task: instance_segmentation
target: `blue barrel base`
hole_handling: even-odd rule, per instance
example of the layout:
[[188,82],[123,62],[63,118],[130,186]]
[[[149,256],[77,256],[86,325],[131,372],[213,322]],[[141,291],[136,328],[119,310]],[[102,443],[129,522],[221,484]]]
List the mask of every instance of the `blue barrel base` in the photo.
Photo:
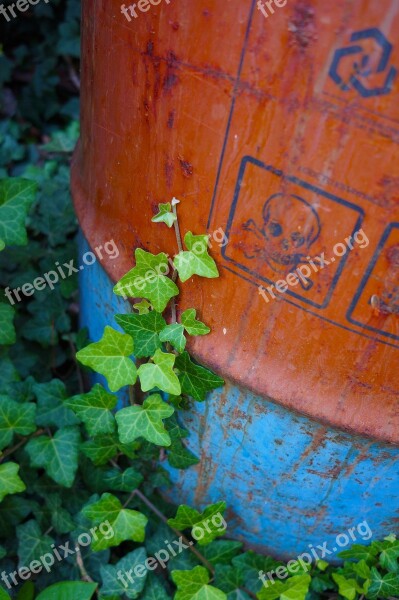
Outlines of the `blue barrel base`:
[[[287,560],[293,559],[303,552],[323,552],[318,547],[327,548],[330,553],[320,557],[333,563],[338,561],[338,552],[354,543],[369,543],[398,530],[399,516],[399,449],[393,446],[337,430],[295,413],[271,401],[228,383],[225,387],[210,394],[206,402],[196,403],[191,411],[178,413],[180,422],[191,433],[185,444],[201,459],[199,465],[180,471],[166,466],[175,485],[168,498],[178,504],[184,503],[198,508],[225,499],[228,505],[226,516],[228,526],[227,537],[244,541],[248,547]],[[81,306],[81,325],[88,327],[91,341],[101,339],[106,324],[118,328],[112,316],[117,312],[129,312],[129,304],[112,293],[113,284],[98,262],[80,272]],[[80,246],[81,255],[90,249],[82,236]]]

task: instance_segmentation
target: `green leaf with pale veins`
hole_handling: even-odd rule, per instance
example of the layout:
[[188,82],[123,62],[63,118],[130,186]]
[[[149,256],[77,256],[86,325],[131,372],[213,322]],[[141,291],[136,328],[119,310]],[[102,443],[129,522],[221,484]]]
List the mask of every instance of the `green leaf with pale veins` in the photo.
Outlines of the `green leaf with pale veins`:
[[397,574],[390,572],[385,575],[381,575],[375,567],[371,567],[371,582],[367,592],[367,597],[371,600],[376,600],[380,598],[399,598],[399,578]]
[[226,540],[215,540],[201,549],[201,553],[214,567],[217,563],[229,565],[232,559],[242,551],[243,544],[241,542]]
[[130,357],[133,353],[134,346],[131,336],[119,332],[106,325],[102,339],[98,342],[91,344],[77,353],[76,357],[81,363],[106,377],[109,387],[112,392],[118,391],[121,387],[135,384],[137,377],[137,370],[133,361]]
[[184,335],[184,326],[178,323],[174,323],[166,326],[159,335],[160,342],[168,342],[179,352],[183,352],[185,348],[186,344],[186,339]]
[[58,379],[54,379],[49,382],[41,384],[35,383],[33,386],[33,391],[37,399],[37,406],[36,423],[42,427],[54,426],[59,428],[78,424],[79,420],[72,411],[63,403],[67,397],[67,392],[64,383]]
[[380,565],[388,571],[394,572],[399,574],[399,564],[398,560],[399,556],[399,540],[394,540],[392,543],[389,539],[390,545],[383,550],[380,555]]
[[79,429],[76,427],[66,427],[57,431],[53,437],[45,436],[41,436],[30,440],[25,448],[30,458],[32,466],[44,469],[49,477],[50,477],[58,484],[68,488],[72,486],[78,466],[78,455],[80,439]]
[[81,445],[81,450],[95,465],[99,466],[105,464],[116,456],[119,450],[118,441],[113,435],[104,435],[102,436],[96,436],[92,439],[85,442]]
[[177,220],[177,216],[172,212],[171,207],[171,203],[162,203],[158,205],[159,212],[150,220],[153,222],[162,222],[166,224],[169,228],[173,226],[174,222]]
[[143,300],[134,304],[133,307],[140,315],[149,313],[152,306],[147,300],[143,299]]
[[192,535],[199,545],[206,545],[213,541],[215,538],[224,534],[226,530],[226,523],[223,518],[223,513],[226,509],[226,503],[222,501],[209,506],[201,513],[194,509],[186,505],[180,505],[175,517],[167,520],[167,522],[172,528],[180,530],[188,528],[192,528]]
[[180,571],[178,570],[172,571],[171,576],[178,589],[174,597],[174,600],[227,600],[227,595],[223,592],[214,587],[209,585],[210,576],[207,570],[203,566],[198,566],[189,571]]
[[37,184],[32,181],[19,178],[0,179],[0,238],[4,244],[8,246],[13,245],[26,245],[28,240],[25,225],[28,212],[35,199]]
[[15,402],[5,395],[0,395],[0,451],[13,442],[14,433],[26,436],[32,433],[36,430],[35,418],[36,410],[36,404],[32,403],[23,403]]
[[202,322],[196,319],[196,309],[188,309],[182,313],[181,318],[181,322],[184,328],[189,335],[195,336],[199,336],[208,334],[212,330]]
[[92,599],[97,588],[97,583],[92,583],[77,581],[71,581],[69,582],[62,582],[53,584],[44,590],[37,596],[36,600],[88,600]]
[[13,322],[15,312],[12,306],[4,303],[0,303],[0,345],[13,345],[16,341],[16,334]]
[[157,577],[151,572],[147,574],[146,585],[141,600],[172,600],[170,595],[166,591],[165,587],[160,578]]
[[138,374],[140,379],[141,389],[144,391],[149,391],[154,388],[158,388],[163,391],[175,395],[179,395],[181,392],[181,387],[178,378],[173,369],[174,363],[176,358],[174,354],[164,353],[158,349],[152,358],[153,363],[149,363],[141,365],[138,370]]
[[169,271],[168,258],[165,253],[161,253],[154,255],[138,248],[135,253],[136,266],[121,278],[114,288],[114,293],[118,295],[130,297],[145,298],[149,300],[154,308],[158,312],[163,312],[172,297],[178,295],[179,290],[175,283],[169,278],[165,276]]
[[215,261],[208,253],[208,235],[194,235],[189,231],[184,238],[184,242],[189,251],[181,251],[174,259],[174,265],[178,272],[180,280],[184,282],[189,279],[192,275],[197,275],[208,278],[217,278],[219,274]]
[[42,533],[38,523],[33,519],[17,527],[16,530],[18,542],[18,548],[19,566],[28,566],[32,560],[36,560],[41,556],[52,551],[51,546],[54,542],[52,538]]
[[103,478],[104,484],[110,489],[125,492],[131,492],[141,484],[143,480],[143,476],[137,471],[132,466],[122,471],[117,470],[119,469],[109,469],[104,473]]
[[166,327],[166,323],[162,316],[157,311],[153,311],[143,315],[130,314],[124,315],[120,314],[115,316],[115,320],[120,327],[129,335],[134,339],[135,356],[139,358],[152,356],[158,348],[161,348],[161,342],[158,334]]
[[[134,568],[139,565],[143,565],[147,558],[146,549],[141,547],[124,555],[122,559],[115,564],[111,565],[101,566],[101,576],[103,583],[101,591],[105,596],[116,595],[120,595],[132,599],[138,598],[144,587],[147,573],[144,569],[144,576],[138,577],[134,575]],[[130,572],[131,578],[129,579],[125,573]],[[122,575],[118,578],[118,573]]]
[[19,465],[12,462],[8,462],[0,465],[0,503],[4,498],[4,497],[10,494],[15,494],[23,491],[27,488],[24,483],[18,474],[19,469]]
[[371,545],[367,546],[360,544],[354,544],[347,550],[341,551],[338,555],[339,558],[360,560],[364,559],[366,562],[373,561],[374,557],[380,552],[376,547]]
[[81,450],[95,465],[99,466],[105,464],[120,452],[132,459],[137,458],[136,451],[140,445],[139,441],[129,445],[120,443],[116,433],[112,435],[103,435],[97,436],[85,442],[81,446]]
[[338,586],[339,594],[348,600],[355,600],[357,593],[358,589],[358,585],[355,579],[349,579],[342,575],[337,573],[332,573],[332,577],[335,582]]
[[198,401],[205,401],[206,393],[225,384],[224,380],[206,368],[195,364],[191,359],[188,353],[186,351],[176,358],[175,366],[179,372],[179,378],[181,385],[182,392],[188,395]]
[[116,414],[119,436],[122,443],[130,443],[139,438],[142,437],[151,443],[161,446],[169,446],[171,442],[170,437],[163,423],[163,419],[170,417],[174,412],[174,408],[163,401],[159,394],[154,394],[146,398],[142,406],[140,405],[129,406],[121,410]]
[[82,421],[85,425],[90,436],[112,433],[115,431],[115,418],[111,411],[114,409],[118,401],[117,396],[106,391],[101,384],[95,384],[89,393],[73,396],[65,401],[65,405],[71,409]]
[[113,546],[117,546],[122,542],[126,540],[132,540],[136,542],[143,542],[145,538],[145,528],[148,520],[147,517],[138,511],[124,508],[118,498],[111,494],[106,493],[101,496],[100,500],[85,507],[82,512],[85,517],[92,521],[94,525],[99,525],[108,520],[115,535],[111,537],[107,531],[107,538],[99,531],[97,531],[97,540],[93,539],[91,546],[94,551],[99,551]]
[[291,577],[284,582],[275,580],[273,584],[267,587],[263,587],[257,594],[257,598],[260,600],[305,600],[308,593],[311,581],[311,577],[306,574]]

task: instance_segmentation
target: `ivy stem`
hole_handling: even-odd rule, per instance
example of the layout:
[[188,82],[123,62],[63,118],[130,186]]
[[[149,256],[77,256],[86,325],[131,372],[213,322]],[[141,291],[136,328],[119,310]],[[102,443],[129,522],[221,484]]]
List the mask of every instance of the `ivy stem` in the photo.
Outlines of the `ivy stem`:
[[174,227],[176,236],[177,244],[179,252],[182,252],[183,250],[182,240],[179,225],[177,213],[177,209],[176,207],[179,202],[176,198],[173,198],[171,203],[173,214],[174,214],[176,218],[174,221]]
[[94,583],[94,580],[91,578],[86,569],[84,563],[80,550],[76,553],[76,562],[82,577],[82,579],[88,582]]
[[0,463],[8,456],[15,452],[17,450],[26,443],[32,438],[42,434],[42,433],[46,433],[44,429],[39,429],[31,435],[19,441],[16,445],[11,448],[7,449],[2,455],[0,458]]
[[190,551],[196,555],[199,560],[203,563],[210,572],[214,575],[215,571],[212,565],[192,544],[184,535],[183,533],[176,529],[170,526],[167,522],[167,518],[157,508],[140,490],[137,489],[133,491],[126,504],[128,504],[135,495],[155,514],[166,524],[178,535],[179,535],[189,548]]

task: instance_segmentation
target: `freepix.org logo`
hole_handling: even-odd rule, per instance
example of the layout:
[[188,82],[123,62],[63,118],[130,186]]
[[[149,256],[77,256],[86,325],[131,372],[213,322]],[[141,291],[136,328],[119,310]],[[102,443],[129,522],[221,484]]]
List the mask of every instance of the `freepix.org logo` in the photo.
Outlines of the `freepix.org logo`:
[[352,33],[350,40],[352,44],[336,50],[329,71],[329,75],[342,91],[355,90],[363,97],[367,98],[390,93],[397,75],[397,69],[389,63],[392,51],[392,45],[378,28],[370,28]]

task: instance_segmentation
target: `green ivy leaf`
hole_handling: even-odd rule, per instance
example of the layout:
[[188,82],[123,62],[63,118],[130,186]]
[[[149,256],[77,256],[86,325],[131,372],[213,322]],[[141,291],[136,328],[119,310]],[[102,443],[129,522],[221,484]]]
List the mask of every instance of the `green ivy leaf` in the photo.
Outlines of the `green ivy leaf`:
[[305,574],[303,575],[298,575],[291,577],[284,582],[280,581],[274,581],[274,583],[267,587],[263,587],[257,594],[258,600],[305,600],[310,587],[311,579],[309,575]]
[[118,441],[115,436],[109,435],[105,436],[97,436],[92,439],[85,442],[81,445],[81,450],[94,464],[99,466],[107,463],[107,462],[115,457],[119,450]]
[[133,341],[131,336],[119,332],[106,325],[102,339],[98,342],[91,344],[77,353],[76,357],[80,362],[106,377],[109,387],[112,392],[118,391],[121,387],[135,384],[137,377],[137,370],[133,361],[130,357],[133,353]]
[[0,600],[11,600],[11,598],[0,586]]
[[0,238],[7,246],[14,245],[22,246],[27,244],[27,236],[25,224],[28,211],[33,203],[35,198],[37,185],[32,181],[19,178],[0,179]]
[[138,438],[142,437],[151,443],[161,446],[169,446],[171,442],[170,437],[165,428],[162,420],[169,417],[174,413],[174,408],[164,402],[159,394],[153,394],[144,400],[143,406],[137,405],[131,406],[118,411],[116,418],[118,425],[119,436],[122,443],[127,444],[132,442]]
[[208,235],[194,235],[189,231],[184,238],[184,242],[189,251],[181,251],[174,259],[174,265],[178,272],[182,282],[186,281],[193,275],[197,275],[208,278],[217,278],[219,274],[215,261],[208,253]]
[[166,591],[165,587],[158,577],[154,576],[152,573],[148,573],[146,581],[146,586],[142,595],[141,600],[172,600],[170,595]]
[[217,587],[230,595],[236,593],[236,597],[244,599],[250,598],[245,592],[241,592],[240,589],[244,584],[244,578],[242,573],[234,567],[229,565],[217,564],[215,568],[215,584]]
[[[351,568],[354,573],[360,577],[366,580],[371,578],[371,571],[369,566],[364,559],[363,559],[356,563],[349,563]],[[348,563],[344,563],[345,567]]]
[[166,325],[159,335],[160,342],[168,342],[180,353],[184,351],[186,344],[186,339],[184,335],[184,329],[183,325],[177,323]]
[[181,318],[181,322],[185,329],[188,334],[194,336],[199,336],[208,334],[211,331],[209,327],[199,320],[196,319],[196,309],[188,309],[182,313]]
[[342,551],[337,555],[341,558],[346,559],[354,559],[359,560],[363,559],[367,562],[373,562],[379,551],[376,547],[363,545],[359,544],[353,544],[352,547],[347,550]]
[[154,388],[158,388],[167,393],[178,395],[181,393],[181,389],[178,377],[173,370],[173,366],[176,358],[174,354],[164,353],[158,349],[152,358],[153,362],[141,365],[138,370],[138,374],[140,379],[141,387],[142,391],[149,391]]
[[71,532],[75,529],[75,524],[69,512],[62,507],[62,501],[60,495],[53,493],[47,493],[44,497],[45,505],[50,517],[51,523],[57,533],[63,534]]
[[68,488],[72,486],[78,466],[78,454],[80,438],[79,429],[76,427],[66,427],[57,431],[53,437],[46,436],[42,436],[30,440],[25,448],[30,458],[32,466],[44,469],[48,475],[58,484]]
[[166,327],[166,323],[162,316],[154,310],[148,314],[138,315],[133,314],[123,315],[116,315],[115,320],[123,329],[126,333],[132,337],[134,341],[135,357],[139,358],[152,356],[158,348],[161,348],[161,342],[158,334]]
[[171,439],[171,444],[167,450],[168,459],[170,466],[180,469],[185,469],[195,464],[199,464],[199,459],[189,450],[183,444],[182,440],[188,436],[188,432],[184,429],[180,427],[174,414],[165,423],[166,426]]
[[111,411],[115,408],[118,400],[116,396],[107,392],[101,384],[95,384],[89,393],[73,396],[65,401],[65,405],[76,413],[85,425],[90,436],[110,433],[111,435],[115,430],[115,418]]
[[[220,518],[226,509],[226,503],[222,501],[209,506],[201,513],[194,509],[186,505],[180,505],[174,518],[168,519],[167,523],[173,528],[179,530],[185,529],[189,527],[192,528],[192,535],[199,545],[205,545],[211,543],[216,537],[226,534],[225,522],[220,523]],[[218,522],[214,523],[215,517],[218,517]]]
[[[16,595],[16,600],[34,600],[35,596],[35,589],[34,585],[31,581],[27,581],[19,590],[17,596]],[[1,600],[1,596],[0,595],[0,600]]]
[[233,558],[239,554],[243,546],[242,542],[226,540],[216,540],[201,548],[201,553],[212,565],[221,564],[229,565]]
[[371,583],[367,592],[367,597],[371,600],[375,600],[379,598],[387,598],[392,597],[394,598],[399,596],[399,576],[395,573],[389,573],[383,576],[379,572],[375,567],[371,567]]
[[15,494],[23,491],[27,488],[24,483],[21,479],[18,474],[19,469],[19,465],[12,462],[8,462],[0,465],[0,503],[6,495],[11,494]]
[[78,424],[79,420],[72,411],[64,403],[67,397],[67,393],[64,383],[58,379],[54,379],[49,382],[41,384],[35,383],[33,386],[33,391],[37,400],[37,407],[36,422],[38,426],[45,427],[52,426],[60,428]]
[[147,300],[143,299],[143,300],[133,305],[133,309],[137,310],[140,315],[149,313],[152,307],[151,302],[150,304]]
[[125,492],[131,492],[141,484],[143,480],[143,476],[133,468],[129,467],[123,471],[119,471],[118,469],[108,469],[103,476],[104,485],[109,489]]
[[344,576],[337,573],[332,573],[332,577],[338,586],[339,594],[348,600],[353,600],[357,597],[358,586],[356,580],[352,579],[348,579]]
[[91,583],[74,581],[72,582],[63,582],[54,584],[43,591],[37,596],[36,600],[90,600],[93,596],[97,588],[97,583]]
[[188,353],[186,351],[176,358],[175,367],[178,369],[182,392],[190,396],[198,401],[204,401],[208,391],[221,386],[225,383],[223,379],[218,376],[208,369],[195,364],[191,359]]
[[53,538],[43,534],[38,524],[35,520],[32,519],[16,528],[16,533],[18,541],[18,549],[19,565],[24,566],[29,565],[32,560],[36,560],[45,554],[52,551],[51,546],[54,542]]
[[[140,547],[126,555],[114,565],[101,566],[101,576],[103,583],[101,591],[105,596],[114,595],[125,595],[130,599],[136,599],[142,591],[145,585],[147,572],[144,568],[144,576],[136,577],[133,570],[140,565],[143,565],[147,558],[147,554],[144,548]],[[129,579],[127,573],[131,574]],[[122,577],[117,577],[119,573]]]
[[108,520],[115,534],[107,540],[101,532],[97,532],[98,540],[93,539],[91,546],[94,551],[99,551],[113,546],[117,546],[122,542],[126,540],[132,540],[136,542],[143,542],[145,537],[145,528],[148,520],[146,516],[139,512],[134,510],[124,508],[117,497],[108,493],[104,493],[101,497],[99,501],[85,507],[82,512],[84,516],[91,520],[96,526]]
[[380,555],[380,563],[382,567],[389,571],[399,574],[399,564],[398,560],[399,556],[399,540],[394,540],[396,541],[391,542],[391,545],[383,550]]
[[35,418],[36,410],[36,404],[32,403],[25,403],[21,404],[10,399],[6,396],[0,395],[0,450],[8,446],[12,442],[15,433],[26,436],[32,433],[36,430]]
[[324,571],[328,568],[329,564],[328,562],[321,559],[320,559],[316,561],[317,568],[321,571],[323,572]]
[[13,322],[15,312],[12,306],[4,303],[0,303],[0,345],[13,345],[16,341],[16,334]]
[[210,578],[207,570],[204,567],[198,566],[190,571],[180,571],[176,570],[171,573],[172,578],[178,589],[174,597],[175,600],[227,600],[226,594],[212,586],[208,585]]
[[139,248],[135,251],[136,266],[121,278],[114,288],[114,293],[121,296],[146,298],[150,301],[156,311],[162,313],[166,307],[171,298],[179,294],[179,289],[173,281],[165,276],[169,271],[167,255],[165,253],[161,253],[154,255]]
[[150,220],[153,222],[162,222],[166,224],[170,229],[174,223],[177,219],[176,215],[171,211],[171,203],[162,203],[158,205],[159,212]]

